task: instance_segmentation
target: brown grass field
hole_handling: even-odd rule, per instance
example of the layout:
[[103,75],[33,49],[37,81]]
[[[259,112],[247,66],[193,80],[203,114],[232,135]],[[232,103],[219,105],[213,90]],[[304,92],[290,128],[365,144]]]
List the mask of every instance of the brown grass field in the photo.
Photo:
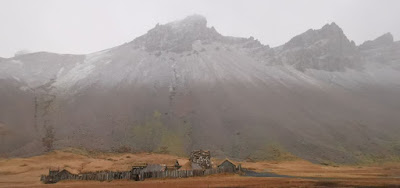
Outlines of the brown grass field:
[[[20,158],[0,159],[0,187],[83,187],[87,188],[92,187],[400,187],[400,163],[392,163],[374,164],[359,166],[327,166],[315,164],[302,160],[286,161],[241,162],[242,166],[249,169],[260,172],[272,172],[277,174],[293,176],[289,178],[283,177],[250,177],[228,174],[223,174],[200,177],[176,179],[147,179],[141,182],[129,181],[125,180],[108,182],[86,181],[63,181],[50,185],[42,184],[39,180],[41,174],[47,174],[50,167],[54,167],[65,168],[74,173],[102,170],[128,170],[132,164],[137,162],[158,163],[167,163],[177,158],[181,165],[186,163],[189,159],[182,157],[177,157],[172,155],[143,153],[136,154],[128,153],[90,153],[85,151],[74,149],[66,149],[48,153],[44,155],[26,158]],[[218,164],[223,160],[214,158],[213,163]]]

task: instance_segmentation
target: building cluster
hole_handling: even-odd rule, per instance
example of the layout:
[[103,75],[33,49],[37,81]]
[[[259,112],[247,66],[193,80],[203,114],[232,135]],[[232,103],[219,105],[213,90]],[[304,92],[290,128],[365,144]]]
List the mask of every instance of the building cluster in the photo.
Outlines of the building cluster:
[[217,168],[212,168],[211,155],[209,151],[198,150],[191,153],[188,164],[185,169],[180,167],[182,167],[177,160],[170,164],[155,164],[139,163],[133,164],[130,171],[104,171],[90,172],[78,174],[74,174],[65,169],[62,170],[58,169],[49,169],[49,175],[41,175],[41,181],[45,183],[55,183],[62,180],[86,180],[109,181],[120,179],[125,179],[129,180],[142,181],[147,178],[182,178],[207,175],[221,173],[235,173],[241,170],[240,164],[238,167],[230,161],[228,160],[223,161]]

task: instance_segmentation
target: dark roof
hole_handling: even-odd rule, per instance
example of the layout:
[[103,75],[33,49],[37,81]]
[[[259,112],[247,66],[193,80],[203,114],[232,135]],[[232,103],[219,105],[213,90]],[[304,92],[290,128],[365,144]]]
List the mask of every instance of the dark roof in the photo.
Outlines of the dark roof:
[[219,165],[217,166],[219,167],[223,165],[226,165],[237,166],[230,161],[226,159],[227,160],[225,160]]
[[72,173],[65,169],[61,170],[63,171],[58,172],[58,174],[66,173],[67,174],[72,174]]

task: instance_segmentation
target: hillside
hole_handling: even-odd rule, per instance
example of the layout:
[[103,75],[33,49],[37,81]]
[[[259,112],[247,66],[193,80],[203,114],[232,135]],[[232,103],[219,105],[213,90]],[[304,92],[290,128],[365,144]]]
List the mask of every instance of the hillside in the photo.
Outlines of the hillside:
[[48,150],[70,147],[80,147],[105,151],[162,152],[184,156],[189,151],[202,148],[211,150],[216,156],[256,160],[274,159],[284,153],[315,162],[332,161],[338,163],[357,163],[399,160],[400,148],[400,115],[400,73],[400,41],[393,41],[393,36],[389,33],[359,46],[346,37],[343,30],[334,23],[328,24],[319,29],[311,29],[295,37],[281,46],[273,48],[261,43],[252,37],[242,38],[223,36],[213,27],[209,27],[205,18],[197,14],[178,21],[156,26],[145,34],[125,44],[87,55],[72,55],[43,52],[27,54],[0,60],[0,154],[10,156],[29,156],[43,153]]

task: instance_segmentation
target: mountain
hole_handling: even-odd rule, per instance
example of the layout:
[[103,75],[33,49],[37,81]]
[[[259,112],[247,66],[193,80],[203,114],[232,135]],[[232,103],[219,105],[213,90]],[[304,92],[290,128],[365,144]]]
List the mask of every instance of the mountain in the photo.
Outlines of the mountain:
[[387,33],[379,37],[372,41],[367,41],[360,45],[360,49],[365,50],[371,49],[375,49],[381,47],[389,46],[393,45],[394,41],[393,37],[391,33]]
[[0,61],[0,106],[1,139],[0,152],[4,155],[15,156],[34,155],[54,148],[75,147],[114,151],[142,151],[165,152],[182,155],[194,149],[210,149],[215,156],[257,160],[284,158],[288,153],[314,162],[331,161],[341,163],[352,163],[379,160],[391,160],[400,154],[399,122],[400,104],[398,97],[400,93],[400,43],[389,40],[387,35],[358,46],[347,38],[341,28],[334,23],[328,24],[317,30],[309,30],[295,37],[284,45],[274,48],[262,44],[252,37],[242,38],[223,36],[213,27],[208,27],[206,19],[198,14],[181,20],[156,26],[145,34],[125,44],[87,55],[72,55],[41,52],[22,55]]
[[381,66],[383,64],[386,66],[391,66],[396,69],[399,70],[399,66],[400,64],[399,60],[400,56],[400,42],[398,41],[394,42],[393,37],[390,33],[387,33],[383,35],[372,41],[367,41],[358,47],[363,54],[363,56],[366,56],[366,60],[371,62],[371,63],[375,62],[379,62]]
[[320,70],[333,71],[343,71],[347,68],[357,69],[361,69],[360,60],[360,56],[358,53],[357,48],[354,42],[347,39],[341,28],[334,23],[323,26],[320,30],[309,30],[302,34],[295,37],[285,44],[280,51],[279,54],[280,61],[285,64],[289,64],[302,71],[309,68]]

